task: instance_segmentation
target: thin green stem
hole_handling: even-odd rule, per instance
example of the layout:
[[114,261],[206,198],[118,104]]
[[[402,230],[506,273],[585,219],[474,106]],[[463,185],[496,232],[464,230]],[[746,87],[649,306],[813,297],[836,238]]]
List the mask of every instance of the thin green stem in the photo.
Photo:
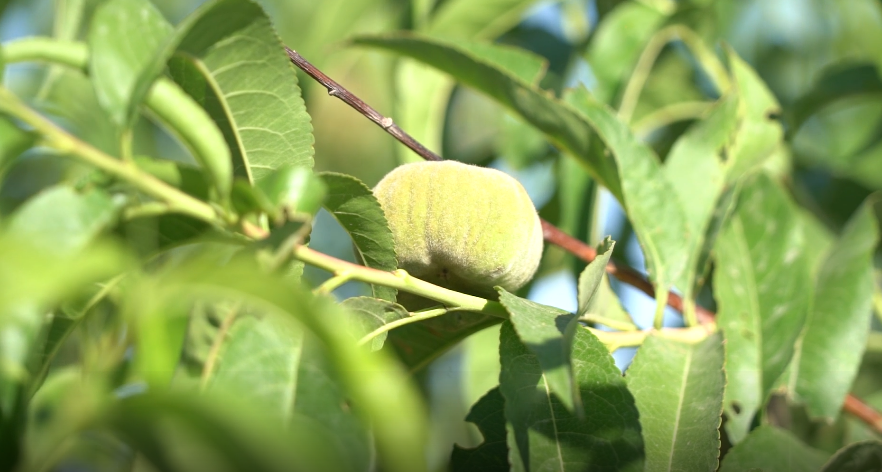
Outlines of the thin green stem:
[[359,346],[366,344],[378,336],[391,330],[405,325],[418,322],[440,316],[458,310],[445,308],[436,308],[412,313],[411,316],[387,323],[361,338],[358,343]]
[[715,332],[717,328],[715,323],[706,323],[708,324],[684,328],[667,328],[660,330],[651,330],[619,332],[612,332],[599,330],[594,328],[585,327],[605,345],[610,352],[626,347],[636,347],[642,345],[648,335],[653,334],[686,343],[694,343],[702,341]]
[[296,246],[293,251],[295,258],[304,262],[336,274],[349,273],[353,280],[390,287],[437,301],[451,308],[481,313],[501,318],[508,318],[508,313],[500,303],[447,289],[416,278],[401,269],[389,272],[379,270],[362,266],[338,259],[316,251],[304,246]]
[[638,329],[631,323],[617,320],[591,314],[584,314],[578,319],[581,321],[589,322],[597,324],[601,324],[620,331],[635,331]]
[[658,109],[646,115],[634,123],[633,128],[635,134],[639,137],[643,139],[647,138],[651,133],[659,129],[677,122],[693,119],[697,119],[701,117],[712,107],[712,103],[700,101],[689,101],[685,102],[675,103]]
[[726,70],[716,56],[704,46],[702,39],[690,29],[681,25],[673,25],[657,31],[644,49],[627,84],[620,103],[618,115],[625,123],[630,122],[637,105],[640,96],[655,63],[663,49],[669,42],[679,39],[689,48],[693,55],[713,81],[719,92],[722,93],[729,88],[729,82]]
[[48,145],[63,154],[71,155],[133,185],[141,191],[167,204],[170,210],[214,224],[222,225],[226,222],[218,214],[212,206],[185,193],[144,172],[131,162],[123,162],[108,155],[66,132],[44,117],[27,106],[14,94],[7,89],[0,87],[0,109],[29,125],[42,135]]
[[331,277],[314,290],[314,293],[319,294],[329,294],[334,290],[352,279],[352,273],[345,271]]

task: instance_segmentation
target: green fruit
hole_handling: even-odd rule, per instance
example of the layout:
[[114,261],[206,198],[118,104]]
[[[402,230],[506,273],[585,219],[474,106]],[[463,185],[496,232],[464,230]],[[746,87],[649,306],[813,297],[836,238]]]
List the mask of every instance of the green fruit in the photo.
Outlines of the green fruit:
[[454,161],[408,163],[395,169],[374,187],[374,193],[384,211],[394,238],[399,267],[419,278],[444,287],[481,296],[495,297],[494,285],[510,291],[520,288],[531,279],[539,265],[543,248],[543,237],[540,219],[527,193],[517,180],[500,171],[469,165]]

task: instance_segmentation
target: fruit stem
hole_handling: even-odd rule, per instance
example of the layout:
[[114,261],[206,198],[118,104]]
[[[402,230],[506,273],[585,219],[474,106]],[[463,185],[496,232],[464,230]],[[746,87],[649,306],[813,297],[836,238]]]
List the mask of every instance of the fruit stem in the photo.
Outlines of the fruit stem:
[[296,259],[336,274],[348,274],[349,280],[353,280],[390,287],[437,301],[445,305],[448,310],[470,311],[507,319],[508,314],[504,307],[498,302],[458,292],[432,284],[412,276],[402,269],[389,272],[362,266],[338,259],[303,246],[296,246],[293,252]]

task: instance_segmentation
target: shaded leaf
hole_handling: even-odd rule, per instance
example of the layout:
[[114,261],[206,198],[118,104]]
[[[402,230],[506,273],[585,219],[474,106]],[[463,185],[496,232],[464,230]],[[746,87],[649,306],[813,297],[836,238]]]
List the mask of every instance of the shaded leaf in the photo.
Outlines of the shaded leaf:
[[882,98],[882,80],[876,65],[865,63],[837,63],[823,70],[811,89],[797,100],[788,111],[789,125],[788,134],[792,136],[797,133],[806,120],[818,111],[836,101],[851,97],[877,96]]
[[572,354],[574,374],[585,410],[583,418],[578,417],[564,406],[557,396],[552,395],[537,358],[519,339],[511,323],[507,322],[502,325],[500,341],[500,355],[502,366],[499,389],[505,400],[505,411],[509,461],[513,471],[541,470],[643,471],[643,448],[637,409],[621,375],[604,345],[588,331],[582,328],[577,329],[574,337]]
[[[353,313],[350,322],[353,327],[354,332],[359,338],[391,322],[409,317],[408,311],[400,305],[385,300],[367,297],[354,297],[343,300],[342,305]],[[375,351],[381,349],[389,333],[384,333],[371,339],[371,350]]]
[[502,288],[498,288],[501,302],[510,315],[509,320],[522,342],[536,358],[541,366],[543,381],[547,383],[549,388],[570,412],[579,416],[582,409],[581,400],[573,375],[571,352],[574,333],[579,326],[576,316],[566,311],[536,303],[513,295]]
[[[214,0],[204,4],[178,27],[173,41],[180,53],[168,64],[171,75],[192,97],[204,107],[219,126],[233,155],[234,172],[253,181],[283,164],[299,167],[312,167],[313,144],[312,127],[302,99],[295,72],[284,53],[280,41],[260,6],[248,0]],[[170,43],[166,52],[173,50]]]
[[855,377],[865,348],[871,320],[871,307],[874,284],[873,267],[873,255],[879,239],[879,231],[873,211],[876,198],[871,197],[852,217],[838,240],[832,246],[823,261],[816,278],[810,311],[795,355],[788,386],[789,393],[805,403],[810,415],[832,419],[836,417]]
[[289,471],[344,470],[341,460],[327,445],[326,438],[313,429],[310,421],[299,421],[285,426],[257,405],[226,396],[196,397],[154,392],[125,398],[110,406],[102,421],[116,431],[134,448],[159,470],[170,471],[216,470],[221,471]]
[[470,471],[481,472],[507,472],[509,468],[505,423],[504,400],[498,387],[492,389],[473,405],[465,420],[477,425],[483,437],[483,442],[477,447],[468,449],[455,445],[452,453],[450,466],[452,470],[466,472]]
[[109,0],[98,7],[91,20],[88,38],[90,53],[89,75],[94,84],[99,102],[116,124],[126,129],[130,128],[136,116],[137,108],[153,81],[159,74],[159,69],[148,77],[141,78],[144,71],[150,67],[151,61],[172,33],[172,27],[152,3],[147,0]]
[[723,371],[724,354],[721,336],[715,335],[693,345],[667,339],[657,333],[647,337],[627,371],[625,379],[635,399],[640,416],[646,454],[646,471],[699,470],[717,470],[720,445],[719,426],[720,426],[725,378]]
[[[350,235],[357,252],[365,266],[381,270],[389,271],[397,269],[398,264],[395,252],[393,237],[382,209],[370,189],[354,177],[336,173],[321,173],[320,176],[328,190],[324,206]],[[396,289],[372,284],[372,290],[375,297],[394,302],[396,298]]]
[[730,450],[723,459],[719,472],[742,472],[746,471],[765,472],[787,471],[792,472],[816,472],[820,469],[827,457],[824,453],[813,449],[801,442],[788,431],[766,425],[762,425],[754,430],[741,442]]
[[870,440],[848,445],[836,452],[824,466],[820,472],[866,472],[882,470],[882,442],[875,440]]
[[717,321],[725,336],[728,385],[725,396],[726,430],[731,441],[736,444],[746,435],[755,414],[761,408],[779,376],[784,372],[794,352],[794,344],[804,323],[810,292],[808,255],[798,211],[779,185],[762,174],[744,183],[735,211],[722,230],[716,242],[715,296],[719,306]]
[[[405,371],[382,351],[371,353],[355,345],[347,332],[338,328],[345,323],[347,313],[336,304],[322,297],[313,297],[300,286],[278,277],[267,274],[249,257],[235,257],[223,266],[196,257],[178,266],[171,272],[162,276],[163,284],[177,289],[180,297],[187,299],[200,295],[208,295],[227,299],[233,294],[239,294],[259,308],[294,317],[308,329],[326,349],[330,365],[349,394],[357,414],[370,421],[383,469],[402,472],[425,471],[426,467],[424,455],[426,423],[425,409]],[[393,403],[396,408],[387,408]]]
[[388,333],[386,344],[395,350],[403,364],[407,367],[410,372],[419,372],[442,354],[467,337],[481,330],[500,323],[502,319],[494,316],[465,312],[452,312],[441,316],[416,323],[412,323],[399,327]]

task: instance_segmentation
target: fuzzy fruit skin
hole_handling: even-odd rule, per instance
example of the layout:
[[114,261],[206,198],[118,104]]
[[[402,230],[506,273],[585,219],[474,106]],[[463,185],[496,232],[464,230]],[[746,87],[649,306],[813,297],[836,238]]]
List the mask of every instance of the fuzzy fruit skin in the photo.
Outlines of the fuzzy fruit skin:
[[540,220],[531,200],[519,182],[501,171],[451,161],[411,163],[399,166],[383,178],[373,190],[384,211],[395,241],[399,267],[417,277],[438,285],[466,293],[496,298],[495,285],[510,291],[520,288],[530,280],[538,268],[543,250],[543,237]]

